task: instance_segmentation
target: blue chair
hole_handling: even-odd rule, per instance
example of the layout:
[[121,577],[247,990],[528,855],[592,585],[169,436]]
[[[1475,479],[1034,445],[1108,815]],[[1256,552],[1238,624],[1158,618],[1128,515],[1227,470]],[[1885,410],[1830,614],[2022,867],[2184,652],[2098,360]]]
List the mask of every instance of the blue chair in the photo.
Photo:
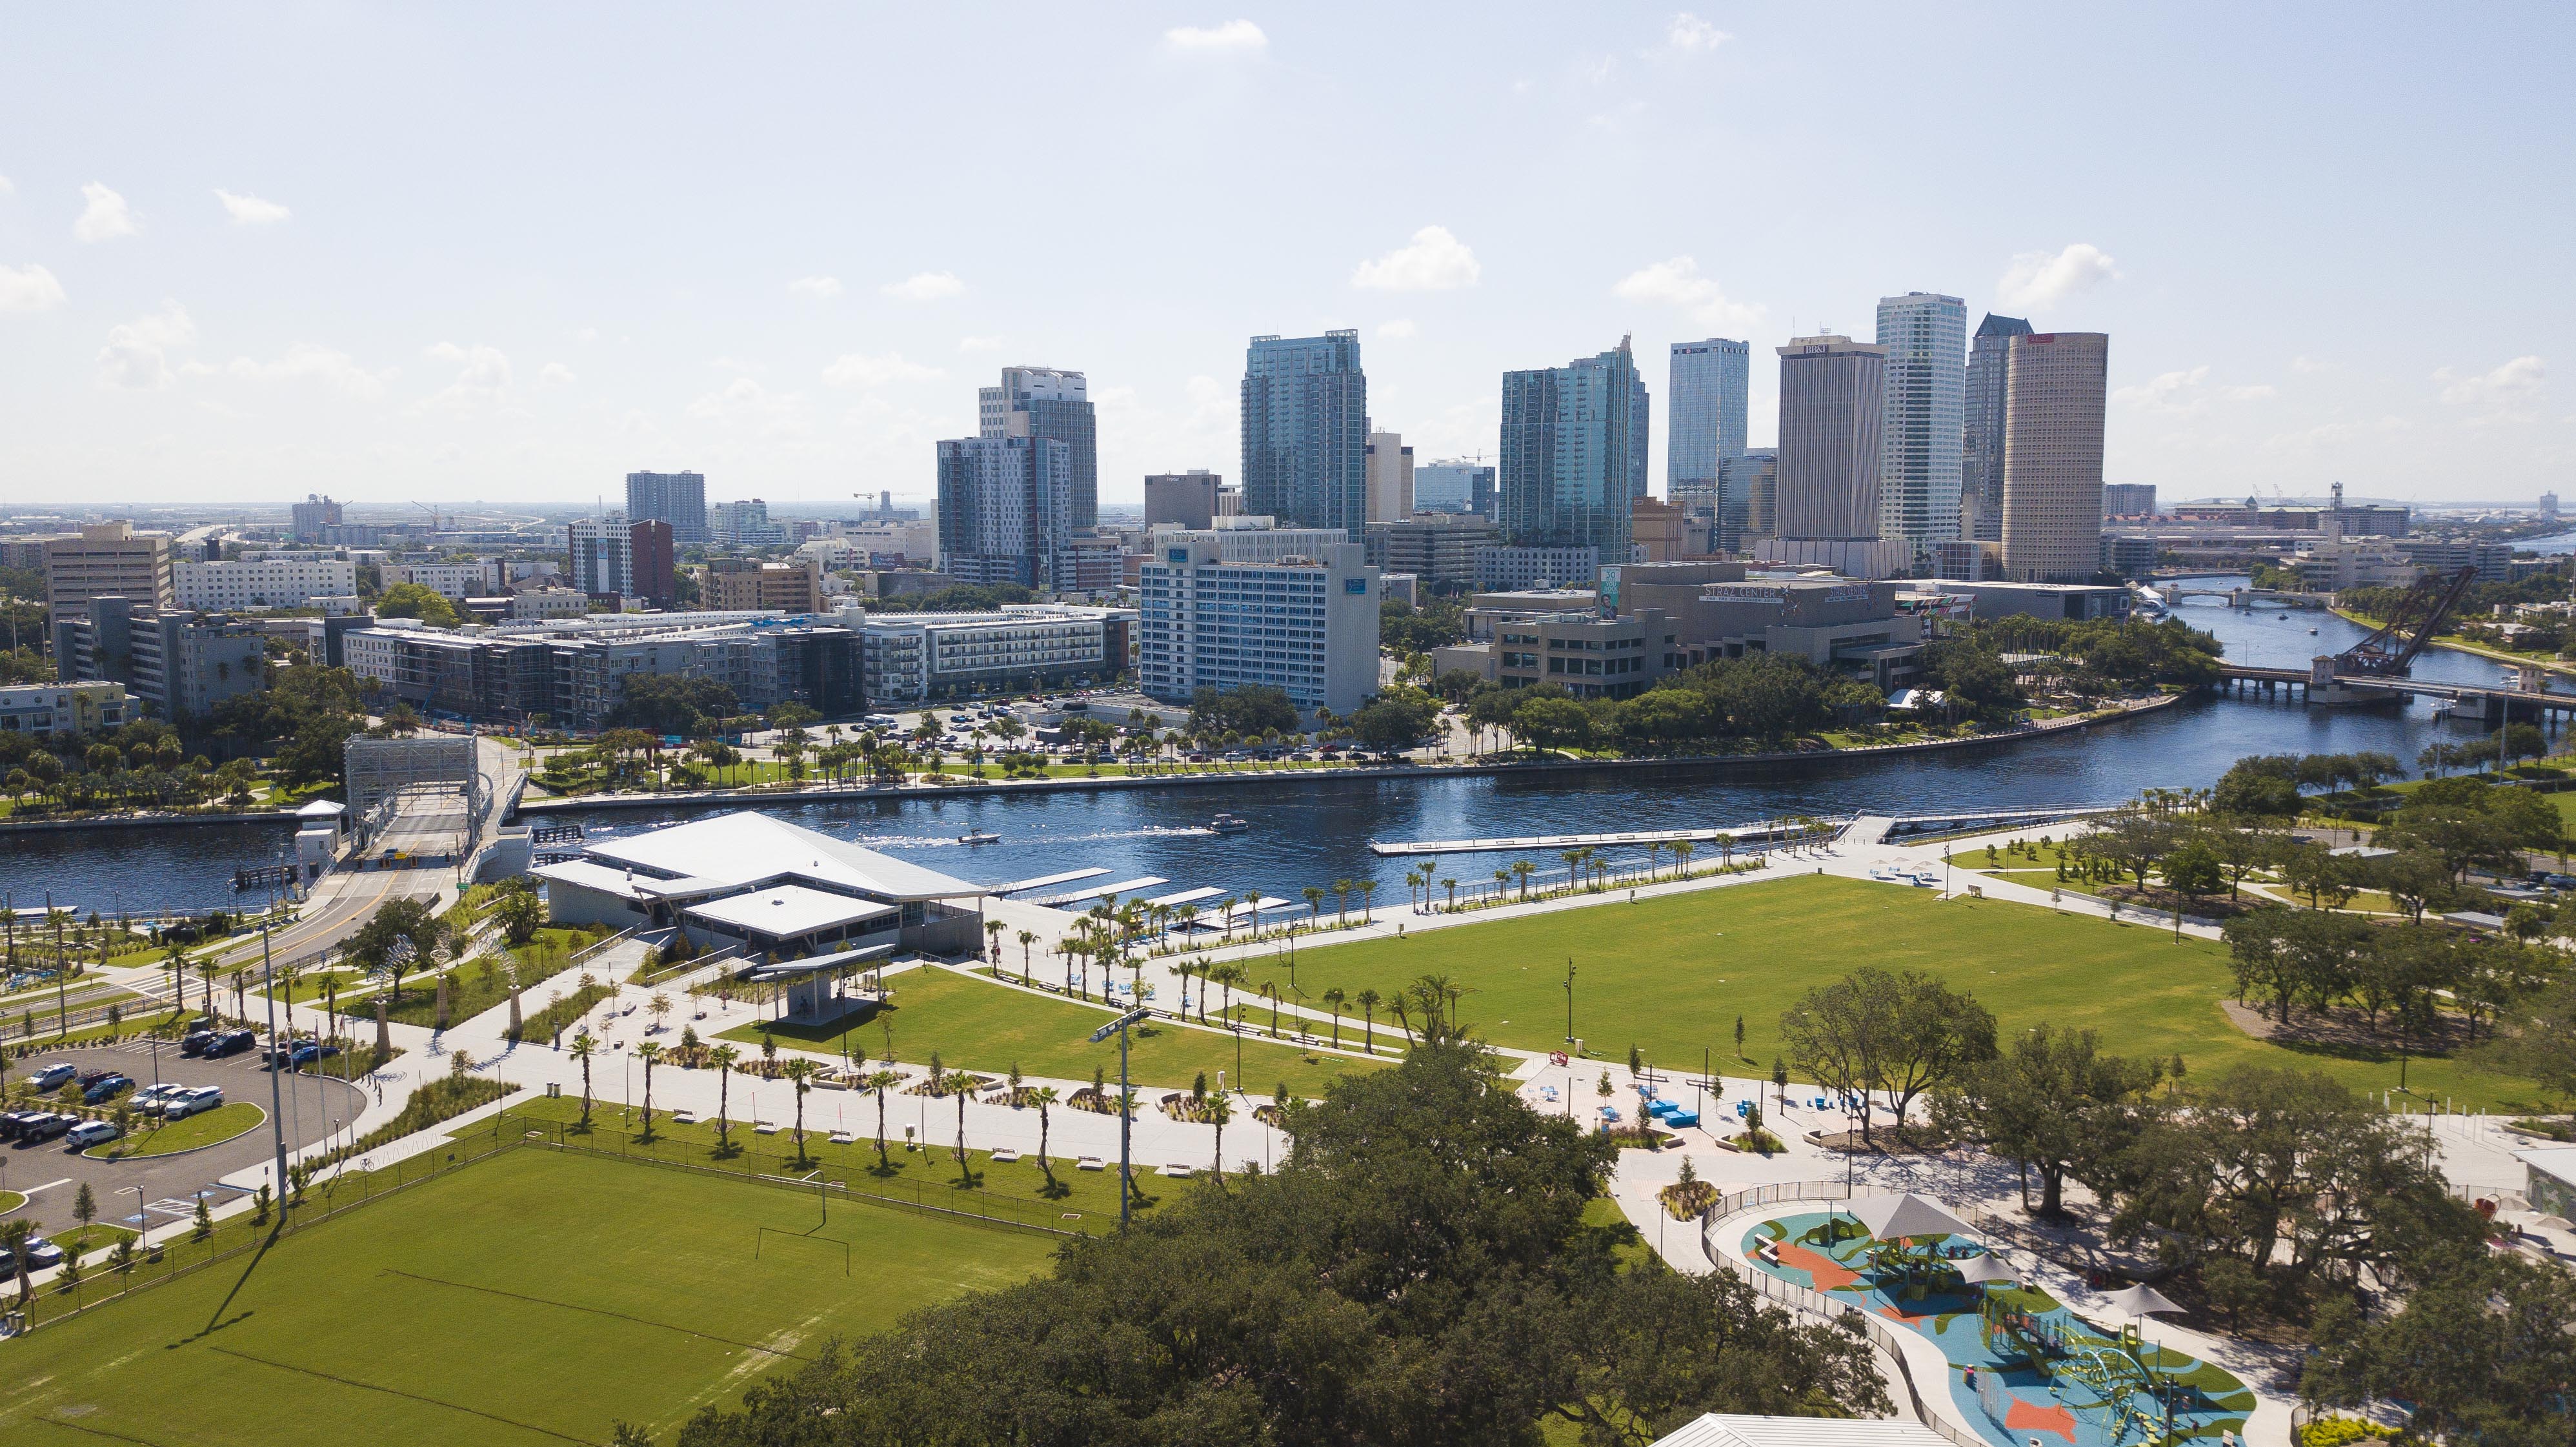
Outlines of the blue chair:
[[1684,1110],[1676,1110],[1667,1114],[1663,1118],[1664,1124],[1678,1129],[1697,1127],[1700,1123],[1700,1116],[1695,1112]]

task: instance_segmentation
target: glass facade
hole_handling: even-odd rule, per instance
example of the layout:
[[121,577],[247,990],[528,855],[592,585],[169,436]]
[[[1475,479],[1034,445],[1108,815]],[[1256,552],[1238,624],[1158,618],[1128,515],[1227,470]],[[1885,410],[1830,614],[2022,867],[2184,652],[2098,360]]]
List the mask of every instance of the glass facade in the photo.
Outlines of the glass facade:
[[1282,527],[1336,528],[1352,541],[1362,539],[1366,517],[1367,392],[1357,331],[1339,330],[1308,338],[1256,337],[1250,342],[1241,390],[1241,433],[1244,512],[1274,516]]

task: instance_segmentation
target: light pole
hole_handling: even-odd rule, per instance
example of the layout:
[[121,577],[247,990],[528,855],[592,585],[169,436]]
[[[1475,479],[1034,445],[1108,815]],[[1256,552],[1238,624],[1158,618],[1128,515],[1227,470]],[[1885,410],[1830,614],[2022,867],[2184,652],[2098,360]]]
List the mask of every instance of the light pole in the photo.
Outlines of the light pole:
[[1574,1027],[1574,986],[1576,967],[1574,960],[1569,957],[1566,977],[1563,986],[1566,995],[1567,1017],[1565,1041],[1570,1054],[1574,1050],[1576,1038],[1573,1033]]
[[261,931],[263,962],[263,993],[265,997],[271,1050],[269,1070],[272,1086],[272,1105],[271,1116],[274,1146],[274,1182],[278,1211],[277,1233],[282,1233],[286,1215],[286,1154],[281,1073],[287,1062],[279,1056],[280,1040],[277,1027],[273,967],[270,948],[270,926],[264,922]]
[[1092,1033],[1090,1043],[1102,1043],[1114,1032],[1118,1036],[1121,1047],[1120,1095],[1119,1104],[1121,1144],[1121,1163],[1120,1174],[1122,1194],[1120,1220],[1122,1231],[1129,1225],[1132,1207],[1131,1103],[1129,1097],[1129,1028],[1147,1018],[1148,1012],[1138,1007]]

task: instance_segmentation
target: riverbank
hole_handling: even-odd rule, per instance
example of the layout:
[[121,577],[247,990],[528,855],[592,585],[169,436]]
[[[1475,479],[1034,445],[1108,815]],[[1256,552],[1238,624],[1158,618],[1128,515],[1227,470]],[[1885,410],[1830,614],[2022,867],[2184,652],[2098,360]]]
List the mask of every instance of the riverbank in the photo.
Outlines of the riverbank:
[[[2516,654],[2460,640],[2454,635],[2428,640],[2426,647],[2488,659],[2499,663],[2523,667],[2539,667],[2545,671],[2564,676],[2576,676],[2576,665],[2549,658]],[[2334,608],[2334,615],[2358,626],[2375,630],[2385,625],[2383,621],[2342,608]]]
[[2130,701],[2097,714],[2048,720],[1990,734],[1803,752],[1783,751],[1736,755],[1603,759],[1558,759],[1437,765],[1409,764],[1358,765],[1327,771],[1262,772],[1247,771],[1021,780],[971,780],[938,784],[858,785],[797,789],[720,789],[578,796],[518,803],[517,817],[622,808],[737,807],[754,804],[1096,792],[1349,778],[1374,781],[1480,777],[1543,778],[1576,774],[1668,770],[1716,773],[1745,769],[1768,770],[2011,746],[2061,734],[2081,734],[2096,724],[2114,724],[2176,705],[2190,695],[2177,693]]
[[266,824],[294,824],[302,817],[294,811],[243,811],[227,813],[141,813],[66,819],[0,820],[0,833],[32,833],[119,828],[159,827],[173,825]]

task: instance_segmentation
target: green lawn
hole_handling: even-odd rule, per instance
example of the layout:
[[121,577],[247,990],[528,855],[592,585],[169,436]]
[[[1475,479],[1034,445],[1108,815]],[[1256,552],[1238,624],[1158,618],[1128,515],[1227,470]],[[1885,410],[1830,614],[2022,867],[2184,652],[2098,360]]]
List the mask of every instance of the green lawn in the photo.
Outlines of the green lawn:
[[240,1135],[260,1125],[266,1118],[265,1112],[252,1103],[237,1101],[222,1105],[215,1110],[181,1118],[178,1122],[139,1129],[132,1135],[90,1149],[83,1154],[98,1160],[163,1155],[213,1145]]
[[21,1193],[0,1191],[0,1217],[16,1210],[25,1203],[26,1197]]
[[[956,1122],[955,1098],[935,1099],[889,1092],[886,1101],[887,1157],[881,1168],[875,1147],[876,1103],[873,1093],[814,1090],[806,1096],[806,1146],[801,1160],[793,1139],[793,1097],[784,1086],[738,1079],[733,1096],[732,1153],[718,1155],[718,1134],[711,1123],[673,1124],[657,1110],[652,1143],[642,1140],[638,1111],[595,1101],[590,1132],[568,1131],[559,1138],[592,1147],[756,1174],[802,1177],[814,1172],[855,1192],[1061,1229],[1102,1229],[1115,1224],[1118,1203],[1114,1149],[1099,1172],[1078,1169],[1060,1131],[1068,1119],[1094,1120],[1060,1104],[1051,1108],[1056,1132],[1050,1143],[1053,1182],[1032,1153],[1017,1162],[993,1163],[970,1129],[968,1173],[961,1173],[953,1150]],[[556,1129],[577,1126],[581,1104],[577,1096],[532,1098],[512,1108],[497,1130]],[[1135,1161],[1140,1210],[1151,1208],[1176,1182],[1151,1174],[1162,1160]],[[761,1118],[775,1118],[782,1130],[771,1136],[754,1133],[750,1090],[761,1088]],[[497,1127],[478,1122],[454,1133],[458,1139],[490,1137]],[[906,1151],[904,1131],[908,1125],[929,1148]],[[854,1144],[838,1147],[827,1138],[838,1129],[858,1137]],[[1241,1160],[1235,1141],[1252,1142],[1229,1129],[1228,1157]],[[1157,1108],[1150,1102],[1139,1107],[1139,1120]]]
[[[1975,993],[2007,1033],[2039,1023],[2098,1030],[2107,1050],[2141,1056],[2182,1055],[2195,1078],[2244,1062],[2324,1069],[2359,1090],[2396,1086],[2396,1052],[2281,1047],[2244,1036],[2219,1009],[2234,988],[2223,945],[2190,938],[2178,944],[2166,930],[1997,901],[1935,899],[1929,890],[1828,877],[1801,876],[1629,904],[1621,902],[1302,952],[1297,982],[1310,999],[1332,985],[1391,991],[1425,974],[1445,974],[1465,988],[1465,1019],[1494,1043],[1537,1050],[1563,1047],[1566,963],[1575,960],[1575,1030],[1595,1055],[1621,1060],[1634,1043],[1654,1065],[1696,1069],[1706,1048],[1721,1062],[1732,1056],[1735,1019],[1743,1016],[1750,1067],[1765,1073],[1779,1048],[1777,1018],[1806,991],[1862,964],[1927,971]],[[2526,1082],[2473,1072],[2446,1059],[2417,1057],[2407,1075],[2417,1092],[2484,1106],[2536,1106]]]
[[[571,952],[589,942],[589,936],[576,929],[547,927],[528,945],[511,952],[520,963],[522,1017],[542,1006],[546,994],[543,985],[569,968]],[[496,957],[480,956],[450,969],[450,1024],[459,1024],[504,1003],[509,996],[506,978]],[[435,1023],[437,1012],[437,976],[425,973],[406,978],[401,999],[388,1008],[391,1021],[427,1027]],[[370,1002],[359,1013],[371,1021],[374,1009]]]
[[139,1240],[139,1233],[126,1227],[96,1221],[91,1225],[54,1233],[48,1238],[72,1257],[78,1257],[94,1251],[112,1248],[119,1240]]
[[354,1441],[439,1444],[604,1443],[620,1418],[666,1442],[701,1404],[731,1405],[751,1378],[811,1357],[827,1337],[880,1331],[910,1310],[972,1288],[1008,1285],[1040,1271],[1056,1243],[1048,1237],[869,1205],[839,1207],[819,1230],[814,1199],[799,1192],[602,1159],[515,1150],[294,1235],[264,1254],[245,1255],[16,1341],[0,1397],[0,1440],[33,1444],[241,1442],[339,1447]]
[[[947,1065],[1003,1075],[1016,1064],[1026,1075],[1083,1080],[1103,1069],[1114,1084],[1120,1052],[1115,1039],[1093,1046],[1088,1034],[1115,1017],[1107,1010],[1013,989],[949,971],[923,967],[891,976],[892,1008],[846,1031],[778,1031],[780,1041],[836,1052],[883,1059],[891,1024],[893,1059],[920,1065],[936,1051]],[[1241,1076],[1236,1075],[1238,1042],[1220,1033],[1151,1023],[1131,1031],[1130,1079],[1164,1088],[1187,1087],[1203,1071],[1212,1085],[1221,1069],[1229,1082],[1246,1081],[1254,1094],[1267,1096],[1281,1082],[1299,1097],[1320,1097],[1326,1082],[1345,1070],[1370,1068],[1365,1062],[1324,1055],[1310,1059],[1302,1050],[1247,1037],[1240,1042]],[[724,1033],[723,1038],[757,1046],[762,1032],[748,1025]]]

